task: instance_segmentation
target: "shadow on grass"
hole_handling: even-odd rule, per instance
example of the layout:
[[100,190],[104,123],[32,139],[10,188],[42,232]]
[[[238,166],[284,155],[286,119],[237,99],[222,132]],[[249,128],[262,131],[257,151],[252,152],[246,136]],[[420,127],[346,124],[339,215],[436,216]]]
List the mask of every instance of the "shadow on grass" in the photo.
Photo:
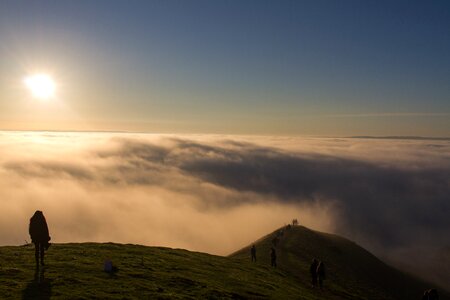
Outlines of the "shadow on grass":
[[36,268],[34,275],[34,279],[28,283],[27,287],[23,291],[22,295],[22,299],[50,299],[51,295],[51,283],[49,279],[45,279],[45,268]]

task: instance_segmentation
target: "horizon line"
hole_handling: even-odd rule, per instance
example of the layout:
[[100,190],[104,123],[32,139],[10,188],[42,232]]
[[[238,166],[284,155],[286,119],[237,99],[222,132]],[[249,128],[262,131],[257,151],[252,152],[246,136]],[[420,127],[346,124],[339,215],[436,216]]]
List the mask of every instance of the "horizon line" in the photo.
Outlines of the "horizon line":
[[385,113],[366,113],[344,114],[327,114],[319,115],[323,117],[340,118],[349,118],[356,117],[354,118],[373,117],[443,117],[450,116],[450,112],[440,113],[429,112],[425,113],[411,112],[389,112]]
[[344,135],[320,135],[296,134],[292,135],[284,134],[279,135],[269,134],[255,134],[233,133],[198,133],[200,132],[184,133],[170,132],[170,133],[143,131],[115,130],[74,130],[38,129],[31,129],[27,130],[23,129],[0,129],[0,132],[43,132],[41,133],[49,132],[60,133],[64,132],[73,133],[109,133],[132,134],[166,135],[210,135],[253,136],[272,137],[276,136],[281,137],[306,137],[329,138],[337,138],[360,139],[398,139],[421,140],[450,140],[450,136],[430,136],[400,135],[354,135],[350,136]]

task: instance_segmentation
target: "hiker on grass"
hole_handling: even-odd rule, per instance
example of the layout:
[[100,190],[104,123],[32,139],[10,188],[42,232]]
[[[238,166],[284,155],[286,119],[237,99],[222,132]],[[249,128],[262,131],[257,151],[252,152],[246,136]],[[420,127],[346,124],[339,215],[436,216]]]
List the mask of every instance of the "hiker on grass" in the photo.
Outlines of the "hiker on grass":
[[317,259],[315,258],[314,258],[310,267],[311,281],[313,289],[314,288],[317,286],[317,271],[318,263],[319,263]]
[[50,245],[49,241],[50,241],[49,231],[47,225],[46,220],[42,212],[38,210],[33,215],[30,220],[29,229],[29,233],[32,241],[35,245],[35,253],[36,267],[39,268],[39,260],[40,258],[41,265],[44,266],[44,254],[45,250],[47,250]]
[[277,267],[277,264],[276,259],[277,259],[275,247],[274,249],[272,246],[271,251],[271,266],[273,267]]
[[317,277],[317,278],[319,285],[320,289],[324,288],[323,287],[323,281],[325,278],[325,267],[323,262],[321,260],[318,264],[316,271]]
[[252,262],[256,262],[256,249],[255,245],[252,245],[251,250],[251,258]]

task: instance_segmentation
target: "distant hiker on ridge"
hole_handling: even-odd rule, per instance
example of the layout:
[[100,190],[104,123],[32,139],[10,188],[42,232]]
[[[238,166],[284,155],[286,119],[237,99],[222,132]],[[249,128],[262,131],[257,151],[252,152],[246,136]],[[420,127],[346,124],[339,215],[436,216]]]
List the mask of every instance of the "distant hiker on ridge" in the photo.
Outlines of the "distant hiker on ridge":
[[272,247],[271,250],[271,266],[273,267],[277,267],[277,264],[276,259],[277,261],[276,251],[274,247]]
[[325,266],[323,262],[321,260],[318,264],[316,271],[318,281],[320,289],[324,288],[323,287],[323,281],[325,278]]
[[317,286],[317,274],[318,260],[315,258],[314,258],[310,267],[311,281],[313,289],[314,288]]
[[41,265],[44,266],[44,254],[45,250],[47,250],[50,245],[49,241],[50,241],[49,231],[47,225],[46,220],[42,212],[38,210],[33,215],[30,220],[29,229],[29,233],[32,241],[35,245],[35,252],[36,268],[39,268],[39,260],[40,258]]
[[252,262],[256,262],[256,249],[255,245],[252,245],[251,250],[251,258]]

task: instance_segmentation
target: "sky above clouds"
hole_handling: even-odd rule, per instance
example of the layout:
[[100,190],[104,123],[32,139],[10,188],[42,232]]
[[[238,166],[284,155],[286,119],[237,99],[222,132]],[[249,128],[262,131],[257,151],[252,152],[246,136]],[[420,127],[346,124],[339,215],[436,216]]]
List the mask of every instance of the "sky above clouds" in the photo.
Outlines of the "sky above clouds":
[[[116,1],[1,1],[0,13],[0,129],[115,130],[153,132],[300,135],[404,135],[449,136],[450,121],[450,4],[446,1],[372,1],[331,1]],[[33,100],[23,86],[22,78],[33,71],[50,73],[57,83],[56,99],[46,103]]]

